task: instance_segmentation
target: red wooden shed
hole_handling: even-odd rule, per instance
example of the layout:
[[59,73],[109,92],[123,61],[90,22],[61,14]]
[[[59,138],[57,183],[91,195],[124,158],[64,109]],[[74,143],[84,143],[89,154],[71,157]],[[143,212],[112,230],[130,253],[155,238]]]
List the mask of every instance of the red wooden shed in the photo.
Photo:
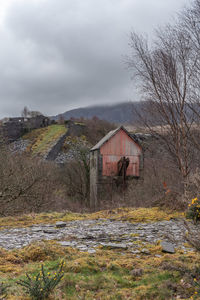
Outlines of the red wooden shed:
[[[91,199],[98,198],[98,189],[103,180],[105,184],[105,179],[111,177],[115,177],[122,176],[122,171],[120,174],[120,169],[123,162],[126,164],[126,177],[139,178],[143,165],[142,153],[142,149],[134,137],[134,135],[132,135],[122,126],[110,132],[103,138],[91,149],[90,154],[90,195]],[[94,202],[94,200],[91,201]]]

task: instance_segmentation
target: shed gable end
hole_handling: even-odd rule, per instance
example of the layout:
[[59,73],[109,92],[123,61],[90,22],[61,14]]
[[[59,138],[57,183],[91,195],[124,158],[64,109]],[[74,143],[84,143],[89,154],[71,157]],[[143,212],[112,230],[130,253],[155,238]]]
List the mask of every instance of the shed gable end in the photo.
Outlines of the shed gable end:
[[120,129],[116,134],[112,136],[109,140],[100,147],[100,151],[101,155],[108,155],[121,156],[125,156],[140,155],[141,151],[141,149],[139,145],[122,129]]

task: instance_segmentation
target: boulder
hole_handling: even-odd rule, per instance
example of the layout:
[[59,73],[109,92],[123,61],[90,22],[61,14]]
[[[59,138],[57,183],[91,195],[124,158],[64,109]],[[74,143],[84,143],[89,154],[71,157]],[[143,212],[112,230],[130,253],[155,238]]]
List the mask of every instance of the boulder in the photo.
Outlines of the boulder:
[[173,244],[165,241],[163,241],[162,243],[161,241],[162,252],[174,254],[175,253],[175,249]]

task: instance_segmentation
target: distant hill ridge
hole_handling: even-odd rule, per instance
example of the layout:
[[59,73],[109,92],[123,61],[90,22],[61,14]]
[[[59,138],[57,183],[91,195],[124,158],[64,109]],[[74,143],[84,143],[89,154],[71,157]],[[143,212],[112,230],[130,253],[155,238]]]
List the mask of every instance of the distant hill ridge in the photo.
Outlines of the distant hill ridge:
[[103,120],[118,124],[129,124],[133,122],[137,117],[136,114],[135,109],[139,110],[141,106],[141,102],[125,102],[123,103],[122,103],[110,105],[92,106],[81,108],[70,110],[56,116],[52,117],[52,119],[57,120],[61,117],[62,117],[66,120],[70,119],[71,118],[80,118],[82,117],[86,119],[90,119],[94,117],[95,116]]

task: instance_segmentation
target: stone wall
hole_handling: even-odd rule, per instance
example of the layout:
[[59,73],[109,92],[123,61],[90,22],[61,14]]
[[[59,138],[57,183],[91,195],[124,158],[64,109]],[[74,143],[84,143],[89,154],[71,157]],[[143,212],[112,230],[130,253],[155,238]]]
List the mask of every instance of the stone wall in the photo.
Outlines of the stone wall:
[[25,127],[24,129],[23,123],[12,121],[14,122],[6,122],[6,123],[2,125],[2,132],[3,136],[7,142],[12,142],[16,140],[22,136],[25,132]]
[[45,117],[41,115],[42,116],[38,116],[31,118],[11,118],[7,121],[2,124],[2,132],[7,142],[11,142],[15,141],[20,138],[23,134],[31,130],[41,128],[49,125],[51,123],[50,122],[49,118]]

